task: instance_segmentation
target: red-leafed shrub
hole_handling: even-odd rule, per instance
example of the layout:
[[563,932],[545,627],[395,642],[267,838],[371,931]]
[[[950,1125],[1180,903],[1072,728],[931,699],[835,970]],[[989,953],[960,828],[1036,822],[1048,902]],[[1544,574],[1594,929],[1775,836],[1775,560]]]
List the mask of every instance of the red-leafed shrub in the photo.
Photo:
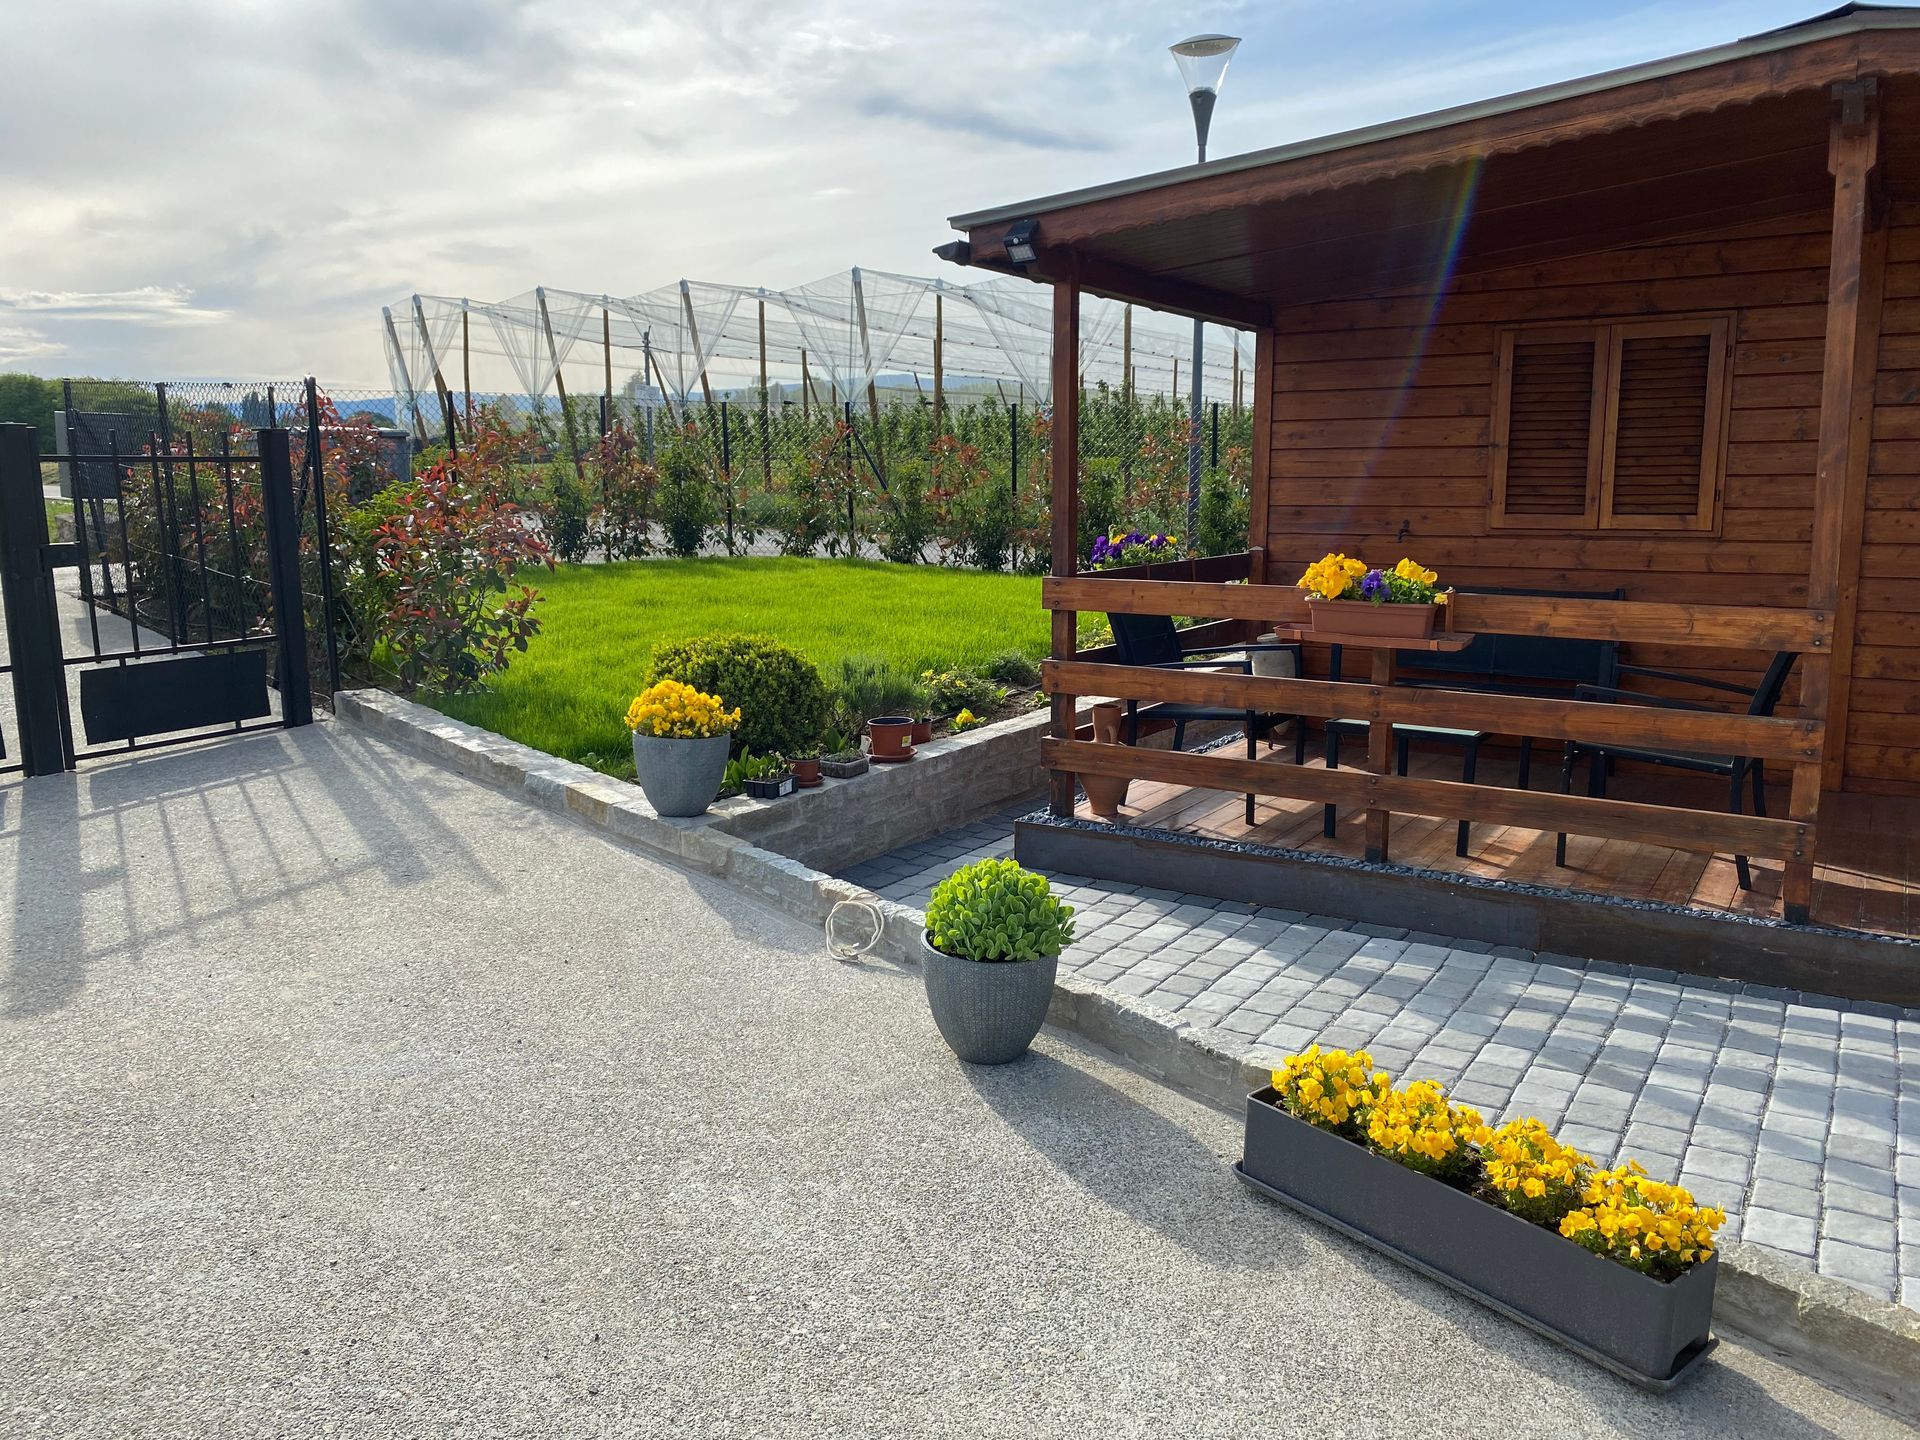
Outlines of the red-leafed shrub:
[[514,580],[517,569],[530,564],[554,565],[547,547],[527,525],[521,507],[509,501],[480,453],[456,464],[444,461],[382,495],[389,510],[372,533],[374,561],[387,609],[379,629],[386,660],[406,686],[451,694],[466,690],[505,667],[513,651],[524,651],[540,625],[532,610],[539,597],[535,590]]

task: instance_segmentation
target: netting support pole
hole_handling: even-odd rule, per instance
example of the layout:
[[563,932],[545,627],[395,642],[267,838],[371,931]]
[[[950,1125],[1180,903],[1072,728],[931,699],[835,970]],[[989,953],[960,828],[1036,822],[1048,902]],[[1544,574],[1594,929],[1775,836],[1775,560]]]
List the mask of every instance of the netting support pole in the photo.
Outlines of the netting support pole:
[[854,441],[852,400],[848,399],[844,404],[845,435],[844,433],[848,547],[850,558],[858,558],[856,521],[855,482],[853,447]]
[[561,408],[561,418],[577,479],[584,485],[584,466],[569,406],[549,313],[543,288],[537,288],[535,293],[538,310],[548,345],[553,367],[554,381]]
[[766,316],[764,299],[757,302],[758,353],[759,365],[760,397],[759,416],[763,485],[770,486],[769,384],[766,336]]
[[812,392],[812,384],[809,370],[806,350],[802,347],[799,352],[802,383],[802,400],[803,422],[810,423]]
[[1237,341],[1232,347],[1232,413],[1237,417],[1240,412],[1241,400],[1241,364]]
[[424,423],[419,410],[417,394],[408,369],[389,307],[382,307],[383,320],[394,363],[403,386],[416,437],[424,446],[426,440]]
[[468,302],[462,299],[461,332],[463,386],[465,418],[471,435],[474,409],[471,378],[469,321]]
[[690,297],[689,283],[682,279],[680,286],[682,305],[686,325],[694,356],[699,365],[699,375],[704,405],[711,409],[713,401],[704,357]]
[[1124,307],[1122,328],[1123,328],[1123,398],[1130,406],[1133,396],[1134,386],[1132,356],[1132,308],[1130,304]]
[[933,350],[933,404],[936,435],[942,432],[944,417],[944,360],[943,356],[944,334],[943,296],[936,291],[935,304],[935,330]]
[[417,293],[410,298],[415,324],[421,339],[436,387],[436,397],[440,405],[449,452],[456,451],[454,410],[450,389],[447,385],[425,321],[421,298]]
[[884,492],[887,488],[885,444],[882,431],[874,364],[872,358],[861,271],[857,266],[850,271],[861,347],[863,368],[867,376],[867,396],[874,437],[873,458],[878,483]]
[[613,401],[613,367],[609,309],[602,305],[603,339],[604,390],[605,404],[602,411],[602,435],[606,433],[608,419]]

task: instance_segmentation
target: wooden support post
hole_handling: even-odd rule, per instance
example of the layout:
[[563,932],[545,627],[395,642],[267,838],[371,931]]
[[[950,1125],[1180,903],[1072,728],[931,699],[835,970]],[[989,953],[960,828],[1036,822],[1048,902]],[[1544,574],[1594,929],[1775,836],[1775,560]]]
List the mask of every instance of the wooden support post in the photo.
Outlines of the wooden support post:
[[1132,328],[1132,307],[1130,303],[1123,308],[1123,383],[1122,388],[1124,400],[1130,403],[1133,397]]
[[[1054,402],[1051,453],[1051,574],[1062,577],[1074,576],[1077,565],[1077,469],[1080,402],[1078,363],[1080,344],[1080,288],[1071,269],[1067,277],[1054,281],[1052,376]],[[1053,659],[1070,661],[1076,653],[1076,612],[1055,610],[1051,616]],[[1054,816],[1069,817],[1074,813],[1076,781],[1071,771],[1052,771],[1049,782],[1049,807]],[[1058,740],[1075,739],[1076,696],[1056,693],[1051,697],[1053,737]]]
[[812,386],[806,350],[802,347],[799,352],[802,383],[802,400],[803,422],[810,421]]
[[[1368,768],[1375,775],[1391,775],[1393,767],[1393,725],[1390,720],[1375,719],[1368,726]],[[1370,808],[1364,813],[1365,858],[1372,863],[1386,862],[1389,858],[1390,818],[1388,811]],[[1371,684],[1382,688],[1391,686],[1395,667],[1395,651],[1383,646],[1372,651]]]
[[1267,554],[1270,548],[1270,509],[1274,356],[1274,334],[1269,328],[1256,333],[1253,380],[1252,447],[1250,459],[1248,548],[1253,557],[1249,579],[1255,585],[1268,583]]
[[1238,345],[1236,341],[1231,347],[1232,353],[1232,396],[1231,413],[1237,417],[1241,409],[1241,365]]
[[[1829,139],[1829,168],[1835,180],[1817,467],[1815,479],[1807,609],[1836,614],[1849,569],[1857,585],[1858,549],[1864,499],[1878,343],[1880,271],[1886,246],[1874,200],[1880,120],[1876,82],[1869,78],[1835,85]],[[1818,838],[1815,826],[1828,752],[1844,755],[1845,734],[1826,729],[1819,759],[1794,766],[1788,816],[1809,826],[1808,853],[1787,860],[1781,888],[1785,918],[1801,924],[1809,918]],[[1835,687],[1833,652],[1842,646],[1837,623],[1832,649],[1804,654],[1801,663],[1801,714],[1810,720],[1829,720]],[[1842,671],[1837,685],[1843,692],[1850,677]]]

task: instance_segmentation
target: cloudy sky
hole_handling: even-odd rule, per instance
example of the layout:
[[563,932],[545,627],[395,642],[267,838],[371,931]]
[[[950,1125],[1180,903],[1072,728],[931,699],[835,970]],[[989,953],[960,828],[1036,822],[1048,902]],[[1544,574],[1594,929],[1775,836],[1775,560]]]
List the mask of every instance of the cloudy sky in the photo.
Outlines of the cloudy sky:
[[1,101],[0,368],[167,378],[254,378],[316,373],[335,384],[384,383],[378,307],[419,292],[503,299],[538,284],[626,295],[686,277],[781,288],[856,265],[926,275],[951,213],[1179,164],[1191,154],[1190,120],[1166,44],[1190,32],[1218,29],[1245,36],[1213,125],[1218,157],[1732,40],[1825,9],[1822,0],[1556,5],[1441,0],[1253,0],[1187,4],[1125,0],[891,0],[724,0],[659,5],[628,0],[67,0],[12,6]]

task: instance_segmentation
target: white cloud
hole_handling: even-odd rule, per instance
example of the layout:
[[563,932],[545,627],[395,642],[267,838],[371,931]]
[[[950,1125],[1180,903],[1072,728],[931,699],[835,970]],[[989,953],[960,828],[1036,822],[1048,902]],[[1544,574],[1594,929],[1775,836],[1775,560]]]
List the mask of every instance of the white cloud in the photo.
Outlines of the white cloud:
[[46,291],[0,289],[0,309],[74,319],[167,325],[199,325],[219,322],[228,318],[228,311],[194,306],[192,292],[184,287],[147,286],[115,292]]

